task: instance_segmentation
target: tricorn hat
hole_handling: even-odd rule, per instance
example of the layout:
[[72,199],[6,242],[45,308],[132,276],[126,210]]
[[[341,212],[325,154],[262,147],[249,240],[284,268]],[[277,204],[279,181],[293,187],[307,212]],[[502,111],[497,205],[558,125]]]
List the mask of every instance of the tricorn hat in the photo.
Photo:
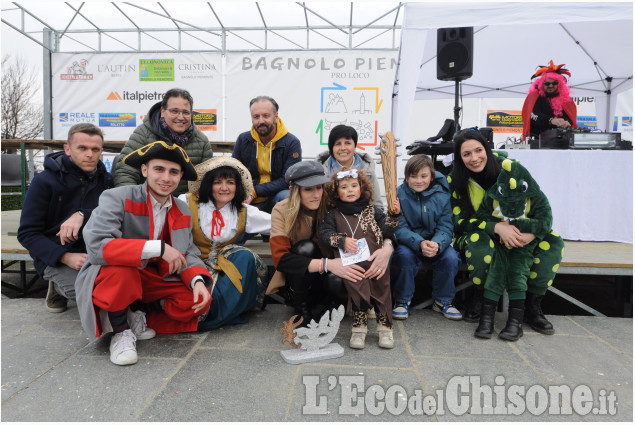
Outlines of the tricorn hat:
[[246,167],[237,159],[230,156],[218,156],[205,161],[195,167],[199,177],[196,181],[189,181],[188,186],[189,192],[198,195],[202,181],[207,173],[215,169],[226,166],[236,169],[240,175],[245,194],[248,196],[252,193],[253,185],[251,175]]
[[127,165],[140,169],[142,165],[153,159],[161,159],[173,162],[178,163],[184,173],[182,178],[190,181],[197,180],[197,172],[184,149],[177,145],[169,145],[163,141],[156,141],[140,148],[132,152],[123,158],[122,162]]

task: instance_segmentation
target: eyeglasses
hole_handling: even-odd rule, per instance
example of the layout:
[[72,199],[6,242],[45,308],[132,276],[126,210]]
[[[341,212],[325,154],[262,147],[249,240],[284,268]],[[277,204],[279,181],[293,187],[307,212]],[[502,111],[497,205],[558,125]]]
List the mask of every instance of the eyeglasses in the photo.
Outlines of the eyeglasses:
[[544,82],[544,86],[558,86],[558,82]]
[[186,110],[172,109],[167,109],[167,110],[171,115],[176,117],[177,116],[180,114],[185,118],[189,118],[191,115],[191,111]]

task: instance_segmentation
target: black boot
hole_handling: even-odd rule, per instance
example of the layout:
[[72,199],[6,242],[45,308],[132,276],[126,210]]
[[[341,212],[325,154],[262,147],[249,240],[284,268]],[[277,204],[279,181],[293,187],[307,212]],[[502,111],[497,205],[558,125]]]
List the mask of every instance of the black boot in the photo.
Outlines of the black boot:
[[[303,318],[302,327],[306,327],[310,322],[312,318],[312,314],[313,300],[311,296],[311,289],[316,278],[317,273],[307,273],[304,275],[295,275],[287,274],[286,279],[289,287],[290,299],[291,305],[295,308],[295,313]],[[291,247],[291,252],[310,258],[320,258],[321,255],[319,247],[316,243],[311,240],[303,240],[298,242]]]
[[471,323],[479,321],[482,303],[482,299],[483,291],[479,289],[475,289],[468,303],[467,309],[463,315],[463,320]]
[[484,300],[486,301],[481,303],[481,309],[480,313],[479,324],[474,334],[477,337],[490,339],[493,333],[494,321],[495,312],[497,307],[497,303],[489,300]]
[[527,297],[525,302],[524,321],[526,323],[533,329],[538,332],[547,335],[553,335],[555,331],[551,322],[549,322],[542,312],[541,303],[543,296],[529,293],[527,293]]
[[504,329],[500,332],[499,337],[506,340],[512,341],[516,341],[523,336],[522,323],[524,312],[524,308],[514,308],[510,307],[509,309],[507,323]]
[[292,288],[290,289],[291,297],[291,303],[294,309],[294,314],[298,315],[298,316],[304,318],[300,326],[305,327],[309,324],[312,319],[312,310],[310,305],[308,301],[308,297],[309,291],[297,291]]

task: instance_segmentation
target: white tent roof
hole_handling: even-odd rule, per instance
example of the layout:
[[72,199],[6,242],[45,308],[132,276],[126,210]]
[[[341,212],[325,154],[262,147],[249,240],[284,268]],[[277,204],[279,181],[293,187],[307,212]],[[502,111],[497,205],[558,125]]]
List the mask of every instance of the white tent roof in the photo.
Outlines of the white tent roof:
[[461,83],[463,97],[525,97],[529,88],[530,78],[540,65],[547,65],[552,58],[555,64],[565,64],[572,74],[570,81],[573,96],[596,97],[598,128],[607,129],[606,124],[613,115],[617,93],[632,88],[633,66],[633,8],[631,2],[557,3],[536,2],[526,3],[463,3],[446,2],[442,3],[409,3],[405,5],[399,63],[394,90],[393,109],[393,130],[398,137],[407,134],[413,100],[418,99],[453,98],[455,94],[455,83],[436,79],[436,28],[474,26],[473,76]]

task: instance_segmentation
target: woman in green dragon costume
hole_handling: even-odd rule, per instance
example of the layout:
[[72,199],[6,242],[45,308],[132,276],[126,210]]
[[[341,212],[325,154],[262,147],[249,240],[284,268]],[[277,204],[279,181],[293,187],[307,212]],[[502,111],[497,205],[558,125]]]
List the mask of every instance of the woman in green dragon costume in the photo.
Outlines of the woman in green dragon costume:
[[462,253],[468,265],[470,278],[479,289],[484,287],[478,326],[475,336],[491,339],[495,309],[501,294],[505,288],[510,298],[508,323],[499,336],[505,339],[516,340],[522,336],[522,319],[536,331],[549,335],[554,333],[553,327],[543,314],[540,305],[542,298],[553,281],[564,252],[564,242],[560,236],[551,231],[552,218],[549,203],[537,184],[520,164],[506,159],[506,152],[493,153],[478,130],[464,130],[455,137],[453,172],[447,177],[451,188],[454,225],[454,237],[453,246]]

